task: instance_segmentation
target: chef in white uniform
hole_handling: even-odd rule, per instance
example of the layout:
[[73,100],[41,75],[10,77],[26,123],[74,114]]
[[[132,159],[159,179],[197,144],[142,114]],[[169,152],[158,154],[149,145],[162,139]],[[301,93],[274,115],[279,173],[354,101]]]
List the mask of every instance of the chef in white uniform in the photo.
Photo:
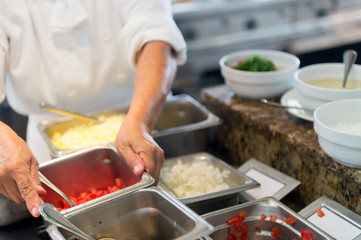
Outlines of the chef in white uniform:
[[164,154],[150,134],[161,111],[175,75],[177,65],[186,62],[186,46],[183,38],[172,18],[171,0],[0,0],[0,100],[7,98],[10,105],[16,112],[28,116],[27,144],[6,125],[0,121],[0,193],[18,203],[25,201],[29,210],[35,217],[39,216],[40,195],[45,193],[37,176],[38,164],[51,159],[49,151],[37,129],[37,125],[40,120],[58,117],[45,112],[38,107],[41,100],[59,107],[84,113],[129,106],[129,111],[119,131],[116,141],[117,151],[126,161],[135,174],[139,175],[144,171],[148,171],[157,179],[164,160]]

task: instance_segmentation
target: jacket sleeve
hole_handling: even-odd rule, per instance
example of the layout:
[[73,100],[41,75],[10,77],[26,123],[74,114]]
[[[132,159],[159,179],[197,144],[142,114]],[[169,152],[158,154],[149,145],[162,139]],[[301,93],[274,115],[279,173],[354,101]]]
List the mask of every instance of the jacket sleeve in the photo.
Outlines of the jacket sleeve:
[[134,68],[136,67],[136,62],[135,62],[137,54],[148,41],[164,41],[171,45],[176,54],[178,64],[183,64],[186,60],[186,44],[181,33],[173,19],[172,10],[172,4],[170,0],[131,0],[133,1],[126,0],[122,0],[121,11],[124,23],[124,26],[120,35],[120,41],[124,51],[126,53],[128,64]]

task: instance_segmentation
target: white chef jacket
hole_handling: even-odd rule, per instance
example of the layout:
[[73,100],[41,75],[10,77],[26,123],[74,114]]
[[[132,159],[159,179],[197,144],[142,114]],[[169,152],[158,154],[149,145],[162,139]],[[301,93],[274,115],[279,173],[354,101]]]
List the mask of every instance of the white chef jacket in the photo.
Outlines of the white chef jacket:
[[46,148],[36,126],[40,120],[56,117],[44,113],[39,107],[40,101],[45,101],[56,106],[83,113],[128,106],[133,95],[134,81],[135,57],[138,52],[147,41],[158,40],[168,42],[176,51],[178,64],[184,63],[186,59],[186,45],[180,32],[172,18],[171,0],[10,0],[0,0],[0,102],[5,98],[5,94],[10,105],[16,112],[29,116],[27,135],[27,142],[40,163],[50,159],[49,154],[40,156],[37,152],[42,152]]

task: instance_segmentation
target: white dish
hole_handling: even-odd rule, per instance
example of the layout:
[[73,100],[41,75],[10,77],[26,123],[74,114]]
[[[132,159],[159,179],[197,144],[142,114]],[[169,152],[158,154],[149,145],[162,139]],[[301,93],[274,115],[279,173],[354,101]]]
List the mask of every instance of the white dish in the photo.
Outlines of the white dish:
[[[294,75],[298,69],[301,61],[295,56],[289,53],[280,51],[256,49],[254,50],[245,50],[231,53],[224,56],[219,60],[219,64],[222,75],[228,88],[234,92],[239,96],[250,99],[269,98],[275,97],[294,87]],[[239,62],[255,55],[259,55],[272,61],[278,69],[276,71],[256,72],[246,71],[235,69],[231,66],[236,66]]]
[[[291,106],[299,107],[303,107],[299,99],[299,97],[297,92],[295,89],[291,89],[283,94],[281,98],[281,104]],[[294,108],[287,108],[287,111],[291,114],[299,118],[309,121],[314,121],[313,114],[308,111],[303,111],[305,110]]]
[[356,168],[361,168],[361,134],[358,126],[361,121],[361,112],[359,107],[361,104],[361,98],[355,99],[346,99],[333,101],[325,104],[316,109],[314,116],[315,118],[314,125],[314,129],[318,135],[319,144],[324,151],[333,159],[341,164]]
[[[344,73],[344,63],[320,63],[318,64],[314,64],[300,68],[295,75],[295,85],[294,87],[297,91],[299,95],[299,100],[303,106],[314,110],[318,107],[328,102],[342,99],[355,98],[361,98],[361,88],[345,89],[341,88],[342,84],[342,80]],[[328,79],[330,78],[335,78],[339,79],[340,88],[336,89],[318,86],[313,85],[308,82],[319,79]],[[349,81],[352,79],[354,80],[361,81],[361,65],[354,64],[350,70]],[[357,87],[355,81],[352,85],[351,81],[350,83],[353,87]]]

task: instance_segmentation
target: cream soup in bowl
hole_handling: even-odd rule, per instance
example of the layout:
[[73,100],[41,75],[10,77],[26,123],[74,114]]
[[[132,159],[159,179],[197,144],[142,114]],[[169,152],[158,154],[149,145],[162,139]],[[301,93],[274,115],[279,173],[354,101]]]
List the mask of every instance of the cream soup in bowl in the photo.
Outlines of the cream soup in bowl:
[[309,81],[307,83],[315,86],[333,89],[356,89],[361,88],[361,82],[360,80],[350,79],[347,80],[345,88],[342,87],[343,79],[339,78],[319,78],[321,79],[317,79]]
[[303,67],[298,70],[295,75],[295,88],[298,99],[303,107],[315,110],[318,107],[328,102],[342,99],[355,98],[361,98],[361,65],[355,64],[351,68],[348,81],[347,80],[346,88],[342,88],[344,69],[344,63],[321,63],[319,64],[315,64]]

